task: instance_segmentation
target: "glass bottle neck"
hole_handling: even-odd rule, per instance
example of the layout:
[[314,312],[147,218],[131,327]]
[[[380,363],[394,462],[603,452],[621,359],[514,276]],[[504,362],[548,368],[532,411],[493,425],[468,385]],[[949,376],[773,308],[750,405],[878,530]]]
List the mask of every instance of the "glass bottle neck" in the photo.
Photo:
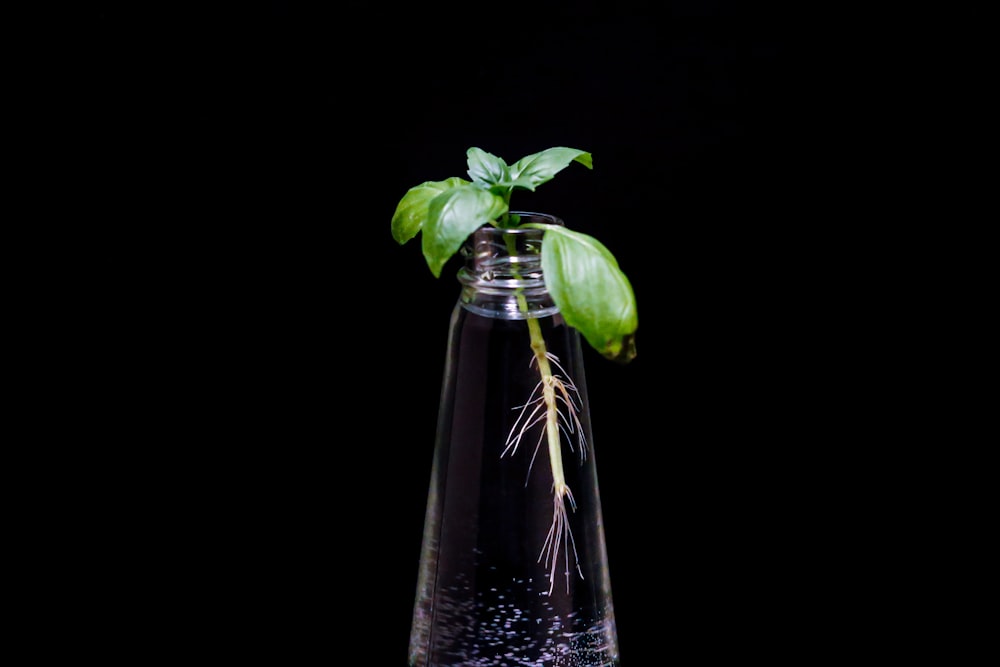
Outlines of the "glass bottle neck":
[[[465,263],[458,273],[458,280],[463,285],[459,301],[462,307],[481,316],[502,319],[526,319],[554,315],[558,310],[545,284],[541,258],[544,230],[531,228],[501,229],[485,224],[466,239],[460,251]],[[562,225],[562,221],[554,216],[536,213],[512,211],[511,214],[520,216],[522,224],[528,222]]]

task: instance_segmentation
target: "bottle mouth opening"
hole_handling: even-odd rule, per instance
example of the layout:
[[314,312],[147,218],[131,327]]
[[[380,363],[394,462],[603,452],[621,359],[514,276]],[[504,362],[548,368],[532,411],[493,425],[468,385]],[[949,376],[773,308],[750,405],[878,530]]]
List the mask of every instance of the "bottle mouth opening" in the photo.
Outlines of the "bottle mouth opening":
[[[464,242],[461,251],[467,258],[485,252],[493,244],[505,244],[507,249],[504,254],[516,255],[525,254],[531,255],[539,253],[541,239],[544,233],[543,229],[524,227],[499,228],[489,223],[485,223],[474,231]],[[520,218],[516,224],[523,225],[528,223],[566,226],[561,218],[550,214],[520,211],[511,211],[510,215],[516,215]]]
[[[517,216],[519,219],[516,224],[522,225],[527,223],[546,224],[552,225],[565,226],[564,221],[557,216],[550,214],[527,211],[512,210],[507,213],[511,216]],[[542,230],[520,227],[500,228],[488,223],[486,223],[477,229],[475,233],[483,232],[487,234],[496,235],[501,235],[508,234],[512,235],[533,234],[539,234]]]
[[[498,228],[487,223],[475,231],[464,243],[461,252],[465,259],[465,267],[460,271],[459,279],[464,285],[474,284],[495,289],[529,289],[543,286],[541,255],[544,230],[535,228]],[[564,225],[563,220],[553,215],[533,212],[511,211],[521,217],[517,224],[534,223],[558,225]]]
[[[458,280],[463,285],[462,304],[466,309],[486,316],[519,319],[540,317],[558,312],[546,287],[541,262],[544,229],[527,227],[499,228],[486,223],[467,238],[461,250],[465,263],[458,273]],[[522,211],[510,211],[520,218],[512,223],[522,225],[529,223],[564,226],[563,221],[555,215]]]

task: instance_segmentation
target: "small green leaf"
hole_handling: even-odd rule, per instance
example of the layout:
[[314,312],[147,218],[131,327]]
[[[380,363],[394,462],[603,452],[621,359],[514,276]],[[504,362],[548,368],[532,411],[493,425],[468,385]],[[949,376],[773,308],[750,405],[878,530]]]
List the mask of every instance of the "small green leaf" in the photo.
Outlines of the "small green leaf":
[[577,329],[594,348],[605,357],[620,362],[629,362],[635,355],[635,334],[638,323],[635,296],[630,283],[610,251],[593,237],[561,227],[546,225],[542,253],[542,265],[548,287],[567,324]]
[[505,183],[510,180],[509,167],[503,159],[473,146],[467,152],[468,173],[474,182],[481,183],[485,185],[492,186]]
[[433,199],[445,191],[454,187],[468,184],[468,181],[458,177],[451,177],[444,181],[428,181],[409,189],[398,204],[391,221],[391,229],[393,238],[400,244],[404,244],[415,236],[426,224],[430,203]]
[[465,239],[479,227],[507,212],[508,206],[504,198],[476,185],[468,184],[451,188],[441,193],[430,202],[427,218],[422,230],[422,250],[428,265],[435,277],[439,277],[444,264],[458,251]]
[[581,150],[563,147],[555,147],[524,157],[509,168],[511,185],[525,188],[533,191],[537,186],[550,180],[558,173],[575,161],[581,163],[589,169],[593,169],[591,153]]

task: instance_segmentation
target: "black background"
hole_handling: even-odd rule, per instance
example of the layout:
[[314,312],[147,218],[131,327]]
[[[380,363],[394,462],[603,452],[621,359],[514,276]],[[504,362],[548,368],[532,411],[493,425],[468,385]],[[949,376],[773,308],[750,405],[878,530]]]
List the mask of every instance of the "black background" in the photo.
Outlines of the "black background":
[[[623,367],[587,351],[587,375],[623,664],[661,664],[670,655],[782,657],[793,655],[812,631],[806,610],[830,579],[809,569],[826,503],[806,501],[821,474],[815,445],[835,437],[837,426],[819,412],[810,378],[832,359],[813,339],[829,327],[816,303],[827,297],[808,271],[823,245],[807,153],[817,140],[806,116],[811,71],[803,64],[809,29],[788,14],[746,3],[674,2],[648,4],[591,2],[474,6],[456,3],[353,6],[272,1],[251,29],[234,22],[222,47],[198,78],[206,99],[225,101],[199,124],[193,187],[212,191],[225,230],[211,232],[205,260],[219,267],[201,301],[211,364],[201,390],[218,397],[216,426],[224,453],[213,450],[206,480],[222,489],[201,537],[218,551],[219,601],[239,610],[233,641],[285,659],[317,651],[325,664],[400,666],[405,661],[448,320],[458,292],[452,264],[435,280],[415,244],[396,245],[389,224],[399,198],[418,182],[466,175],[465,150],[476,145],[511,162],[554,145],[591,151],[594,170],[574,164],[534,193],[516,193],[515,207],[552,213],[604,242],[632,282],[638,302],[637,358]],[[189,122],[201,112],[194,97],[183,104]]]

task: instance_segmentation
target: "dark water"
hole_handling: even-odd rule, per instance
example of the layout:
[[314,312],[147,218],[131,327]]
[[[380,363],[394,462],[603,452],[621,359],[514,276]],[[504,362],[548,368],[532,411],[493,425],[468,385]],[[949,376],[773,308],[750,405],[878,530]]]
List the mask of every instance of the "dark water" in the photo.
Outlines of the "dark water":
[[[563,369],[552,367],[566,385],[576,384],[576,409],[562,408],[570,424],[575,413],[574,433],[561,433],[561,455],[565,478],[577,506],[555,502],[547,440],[538,441],[543,428],[540,424],[526,431],[515,452],[509,445],[510,432],[539,381],[525,321],[485,318],[458,307],[453,320],[428,502],[409,660],[411,667],[489,667],[512,666],[606,667],[619,665],[616,633],[581,350],[578,334],[562,325],[560,316],[540,318],[548,351],[556,356]],[[557,554],[544,549],[556,509],[565,508],[568,529]],[[550,579],[552,558],[556,557],[554,582]]]

